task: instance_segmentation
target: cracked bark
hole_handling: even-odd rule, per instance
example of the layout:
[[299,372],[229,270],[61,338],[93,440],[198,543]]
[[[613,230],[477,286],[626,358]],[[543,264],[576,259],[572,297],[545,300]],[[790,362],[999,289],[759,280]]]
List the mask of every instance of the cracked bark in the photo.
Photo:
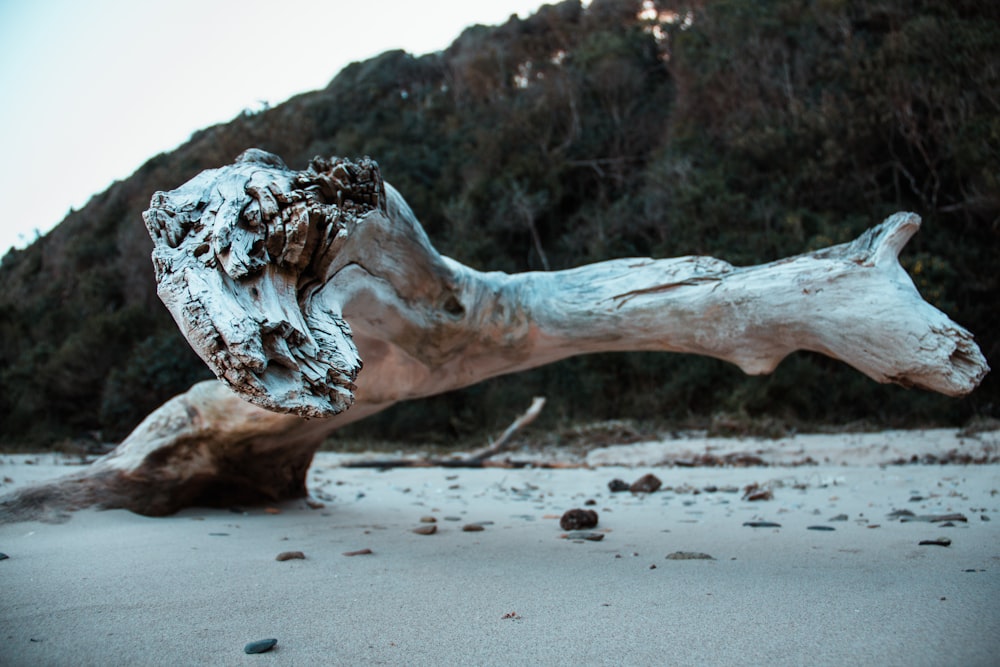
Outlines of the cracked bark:
[[892,382],[957,396],[971,392],[990,369],[970,333],[922,299],[896,257],[921,224],[918,215],[899,212],[850,243],[757,266],[737,267],[710,257],[613,260],[564,271],[515,274],[476,271],[436,252],[402,196],[382,180],[375,162],[316,158],[306,171],[291,171],[275,156],[251,148],[231,166],[205,172],[175,191],[155,194],[144,217],[153,239],[158,291],[188,341],[222,381],[199,384],[155,411],[114,451],[78,474],[4,498],[0,505],[5,520],[38,516],[48,510],[96,505],[162,516],[189,505],[276,500],[304,496],[306,468],[323,438],[336,429],[401,401],[424,397],[588,352],[648,350],[693,353],[725,359],[751,374],[770,373],[787,354],[809,349],[841,360],[878,382]]

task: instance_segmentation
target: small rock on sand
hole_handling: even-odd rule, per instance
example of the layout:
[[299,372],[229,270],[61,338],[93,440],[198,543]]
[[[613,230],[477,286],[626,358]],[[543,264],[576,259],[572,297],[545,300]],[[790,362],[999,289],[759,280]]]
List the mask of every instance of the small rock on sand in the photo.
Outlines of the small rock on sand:
[[746,526],[756,528],[780,528],[781,524],[775,522],[763,521],[748,521],[743,523],[743,526]]
[[431,516],[423,516],[419,519],[421,523],[436,523],[437,519],[435,517]]
[[267,652],[274,648],[279,642],[274,638],[259,640],[248,643],[244,648],[245,654],[258,654]]
[[824,525],[813,525],[807,527],[808,530],[823,531],[833,531],[837,530],[833,527]]
[[629,488],[630,491],[634,493],[652,493],[658,490],[662,484],[661,480],[653,474],[646,474],[634,482]]
[[944,537],[940,537],[936,539],[922,540],[917,544],[922,545],[930,545],[948,547],[951,543],[951,539]]
[[715,560],[712,556],[706,553],[685,551],[677,551],[667,555],[665,559],[672,560]]
[[630,489],[630,485],[623,480],[617,478],[612,480],[608,484],[609,490],[613,493],[628,491]]
[[420,535],[431,535],[437,532],[437,524],[427,524],[414,529],[413,528],[413,532]]
[[564,539],[575,540],[600,541],[604,539],[605,534],[599,532],[577,531],[571,531],[560,536]]
[[571,509],[564,513],[560,519],[560,527],[564,530],[568,531],[589,529],[597,526],[599,518],[597,512],[593,510],[579,509]]
[[481,524],[474,523],[472,524],[467,524],[463,526],[462,530],[465,532],[479,532],[484,530],[484,526]]
[[275,559],[277,561],[286,561],[296,559],[305,559],[304,553],[300,551],[286,551],[278,554]]
[[4,553],[0,553],[0,561],[8,559],[9,557],[8,555]]
[[374,554],[372,550],[368,548],[353,551],[343,552],[343,555],[350,557],[362,555],[369,555]]

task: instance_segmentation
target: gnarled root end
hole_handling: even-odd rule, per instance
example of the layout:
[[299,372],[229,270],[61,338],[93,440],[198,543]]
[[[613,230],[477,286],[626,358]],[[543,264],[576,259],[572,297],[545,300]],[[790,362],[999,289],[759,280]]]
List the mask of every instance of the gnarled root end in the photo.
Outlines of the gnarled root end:
[[286,168],[278,157],[253,148],[240,156],[234,165],[204,172],[174,191],[156,193],[143,217],[155,244],[153,255],[159,294],[191,345],[222,381],[246,399],[266,409],[312,417],[329,417],[346,409],[353,403],[354,381],[362,365],[348,325],[336,306],[317,307],[312,296],[338,264],[346,261],[337,255],[351,233],[371,211],[385,212],[385,187],[376,164],[368,158],[355,162],[334,158],[315,158],[308,169],[297,173]]

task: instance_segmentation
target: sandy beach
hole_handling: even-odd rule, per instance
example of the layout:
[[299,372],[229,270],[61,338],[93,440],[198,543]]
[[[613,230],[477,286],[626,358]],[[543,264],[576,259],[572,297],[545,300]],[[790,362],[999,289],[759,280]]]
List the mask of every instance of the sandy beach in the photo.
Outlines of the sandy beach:
[[[1000,653],[1000,463],[890,463],[901,460],[997,460],[1000,431],[965,437],[945,430],[818,436],[765,440],[681,439],[607,447],[581,453],[517,452],[511,457],[574,463],[569,468],[346,468],[364,455],[318,454],[308,477],[313,498],[270,506],[187,510],[168,518],[145,518],[125,511],[79,511],[55,522],[1,524],[0,664],[7,665],[935,665],[997,665]],[[1,492],[73,471],[71,459],[47,455],[0,455]],[[559,526],[563,513],[576,507],[597,511],[599,522],[583,540]],[[633,482],[650,472],[663,483],[655,493],[610,492],[609,481]],[[247,642],[277,638],[275,649],[255,656],[243,652]],[[756,455],[756,465],[697,466],[709,460],[746,461]],[[275,559],[284,552],[300,552],[304,558]]]

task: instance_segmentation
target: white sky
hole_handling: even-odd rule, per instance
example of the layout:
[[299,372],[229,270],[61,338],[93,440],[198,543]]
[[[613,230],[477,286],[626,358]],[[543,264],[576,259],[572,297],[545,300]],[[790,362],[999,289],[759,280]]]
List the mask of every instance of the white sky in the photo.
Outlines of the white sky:
[[390,49],[401,48],[418,55],[445,49],[468,25],[504,23],[513,12],[525,18],[547,0],[0,0],[0,258],[12,246],[23,247],[61,221],[72,207],[77,209],[116,180],[124,180],[153,155],[176,148],[199,129],[232,119],[245,109],[258,110],[264,101],[273,106],[298,93],[322,88],[348,63],[369,58]]

